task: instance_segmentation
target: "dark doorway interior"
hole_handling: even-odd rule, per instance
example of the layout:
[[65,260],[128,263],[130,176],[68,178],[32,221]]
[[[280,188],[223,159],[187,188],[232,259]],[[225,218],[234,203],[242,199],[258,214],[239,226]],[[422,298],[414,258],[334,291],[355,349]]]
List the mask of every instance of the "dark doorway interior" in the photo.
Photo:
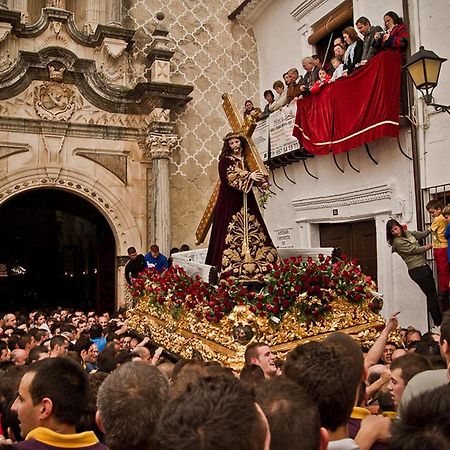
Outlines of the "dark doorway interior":
[[376,282],[377,278],[377,259],[376,236],[375,220],[368,220],[367,221],[340,223],[320,224],[320,245],[323,247],[333,247],[341,249],[341,253],[353,258],[357,258],[362,270],[366,275],[370,275]]
[[50,308],[60,306],[71,306],[84,309],[113,310],[115,302],[115,243],[113,234],[107,221],[94,206],[80,197],[60,190],[48,189],[41,189],[18,195],[0,207],[0,265],[4,268],[0,272],[0,294],[2,310],[19,309]]

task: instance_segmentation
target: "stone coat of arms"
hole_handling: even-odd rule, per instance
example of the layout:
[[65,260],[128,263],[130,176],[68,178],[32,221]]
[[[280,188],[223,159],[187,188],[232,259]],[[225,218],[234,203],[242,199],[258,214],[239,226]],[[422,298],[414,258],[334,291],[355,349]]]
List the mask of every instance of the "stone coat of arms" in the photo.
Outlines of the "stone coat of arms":
[[54,120],[65,121],[69,120],[75,110],[75,93],[73,89],[67,85],[53,82],[45,82],[37,87],[36,85],[34,96],[34,103],[35,109],[39,117],[49,120]]

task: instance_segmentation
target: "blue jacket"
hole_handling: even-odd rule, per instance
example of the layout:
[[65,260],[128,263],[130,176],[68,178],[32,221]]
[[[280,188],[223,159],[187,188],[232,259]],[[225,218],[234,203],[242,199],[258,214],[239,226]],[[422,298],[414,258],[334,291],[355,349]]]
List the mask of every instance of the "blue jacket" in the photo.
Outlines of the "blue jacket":
[[167,259],[164,255],[160,253],[158,257],[156,258],[153,257],[149,251],[144,257],[148,264],[150,268],[154,267],[158,272],[162,272],[164,270],[168,268],[168,261]]

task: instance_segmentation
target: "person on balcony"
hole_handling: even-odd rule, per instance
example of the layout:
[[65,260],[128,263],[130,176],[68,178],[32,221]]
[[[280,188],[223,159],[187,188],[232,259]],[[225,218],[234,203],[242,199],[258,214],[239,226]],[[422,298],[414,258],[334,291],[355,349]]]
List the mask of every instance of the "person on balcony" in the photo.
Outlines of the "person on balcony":
[[319,72],[319,80],[316,81],[311,89],[311,94],[315,95],[320,93],[320,91],[323,85],[327,84],[330,82],[331,76],[329,75],[325,69],[320,69]]
[[299,71],[295,68],[291,68],[288,72],[288,76],[287,99],[287,103],[289,103],[293,100],[298,98],[301,94],[300,87],[303,83],[303,78],[299,76]]
[[270,105],[274,102],[275,98],[273,92],[270,90],[266,90],[263,95],[267,103],[262,113],[258,118],[258,120],[262,120],[265,119],[271,114]]
[[386,236],[388,243],[392,248],[392,253],[396,252],[403,259],[407,266],[409,276],[420,288],[427,298],[427,305],[435,326],[441,326],[442,318],[438,303],[438,296],[432,270],[426,262],[426,252],[432,248],[432,244],[420,245],[419,241],[431,233],[429,230],[423,231],[406,231],[399,222],[394,219],[390,219],[386,224]]
[[363,54],[362,55],[361,65],[365,65],[369,59],[376,55],[376,51],[373,46],[374,38],[376,33],[382,32],[382,28],[378,25],[372,26],[370,22],[366,17],[362,16],[356,22],[356,26],[359,32],[364,38]]
[[384,20],[386,31],[375,33],[373,45],[375,49],[379,51],[393,49],[402,52],[408,47],[409,41],[409,36],[402,18],[399,17],[397,13],[390,11],[384,15]]
[[274,102],[269,105],[269,110],[272,112],[276,111],[280,109],[287,104],[287,91],[288,90],[284,89],[284,85],[282,81],[280,80],[276,80],[273,84],[273,88],[277,94],[278,96],[274,101]]
[[358,36],[356,30],[352,27],[348,27],[343,30],[343,35],[344,39],[347,44],[347,49],[344,56],[344,70],[349,76],[355,69],[359,67],[362,59],[363,50],[364,44],[362,40]]
[[303,78],[303,82],[300,87],[300,92],[302,95],[309,94],[311,89],[314,84],[319,78],[319,69],[314,64],[314,60],[310,57],[305,57],[302,61],[302,65],[306,72]]
[[331,63],[334,69],[330,82],[334,82],[335,81],[343,76],[344,66],[343,62],[341,57],[336,56],[331,59]]
[[345,49],[342,45],[338,44],[336,45],[335,45],[333,49],[335,58],[336,57],[340,57],[343,60],[345,53]]

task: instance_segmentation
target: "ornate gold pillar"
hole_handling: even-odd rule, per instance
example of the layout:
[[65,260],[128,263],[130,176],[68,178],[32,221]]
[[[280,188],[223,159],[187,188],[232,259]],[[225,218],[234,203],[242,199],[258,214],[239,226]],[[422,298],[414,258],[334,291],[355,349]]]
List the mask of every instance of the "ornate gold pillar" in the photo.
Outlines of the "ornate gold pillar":
[[177,141],[177,136],[173,134],[150,132],[147,137],[146,142],[146,147],[151,161],[152,169],[152,176],[151,191],[149,201],[149,234],[150,240],[149,245],[156,243],[160,248],[160,252],[168,257],[171,246],[171,222],[170,189],[169,164],[172,151],[176,145]]

